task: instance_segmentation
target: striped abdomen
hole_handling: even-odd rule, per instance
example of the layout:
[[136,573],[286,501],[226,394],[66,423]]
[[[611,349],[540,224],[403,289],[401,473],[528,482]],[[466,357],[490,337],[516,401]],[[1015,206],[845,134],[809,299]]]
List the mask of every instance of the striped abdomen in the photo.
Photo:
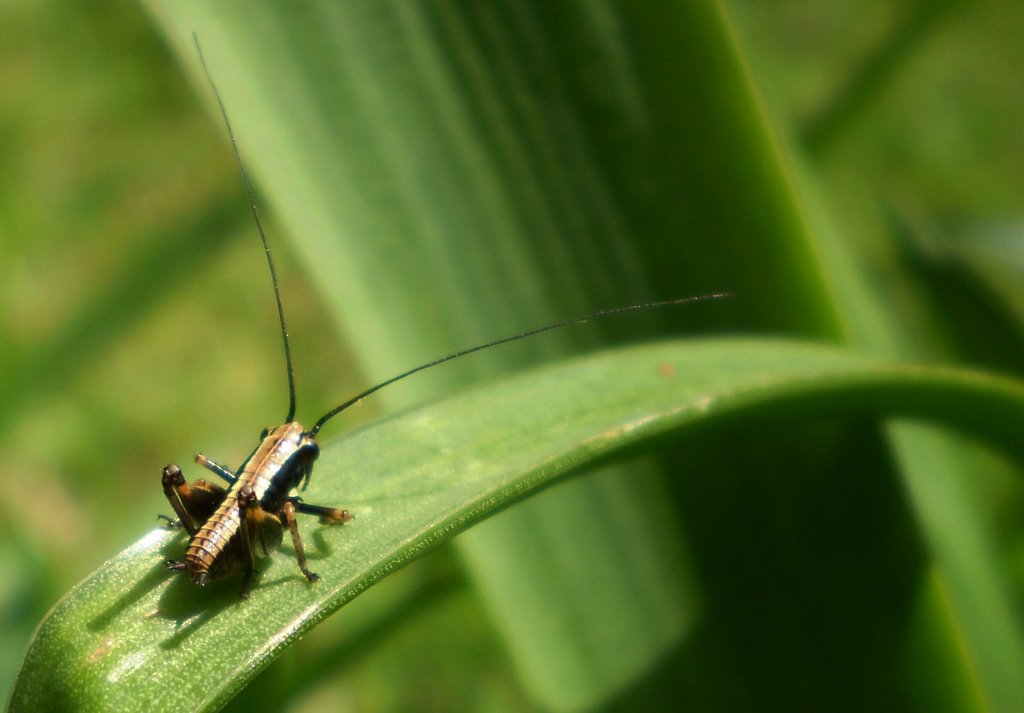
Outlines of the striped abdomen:
[[214,513],[200,528],[192,538],[186,551],[185,562],[190,579],[197,584],[205,584],[207,579],[216,579],[234,573],[243,562],[246,554],[243,550],[241,540],[237,537],[240,527],[240,514],[237,502],[237,495],[229,494]]

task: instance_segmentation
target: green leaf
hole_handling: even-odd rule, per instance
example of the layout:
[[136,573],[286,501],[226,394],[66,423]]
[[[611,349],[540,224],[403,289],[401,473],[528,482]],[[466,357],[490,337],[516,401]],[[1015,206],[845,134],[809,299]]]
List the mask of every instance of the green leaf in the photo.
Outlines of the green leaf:
[[326,444],[308,494],[309,501],[345,505],[358,517],[343,529],[300,524],[314,568],[324,580],[308,586],[285,549],[274,557],[247,601],[238,599],[238,577],[200,590],[164,569],[162,559],[181,555],[183,536],[157,529],[104,565],[57,604],[35,634],[9,701],[11,711],[80,710],[210,710],[221,705],[304,632],[378,580],[476,522],[582,468],[620,454],[624,449],[650,448],[656,439],[703,434],[708,427],[781,418],[810,420],[902,416],[942,422],[1021,454],[1019,432],[1024,420],[1024,384],[966,371],[890,364],[814,344],[761,340],[719,340],[696,342],[668,342],[598,353],[478,387],[458,396],[383,420]]

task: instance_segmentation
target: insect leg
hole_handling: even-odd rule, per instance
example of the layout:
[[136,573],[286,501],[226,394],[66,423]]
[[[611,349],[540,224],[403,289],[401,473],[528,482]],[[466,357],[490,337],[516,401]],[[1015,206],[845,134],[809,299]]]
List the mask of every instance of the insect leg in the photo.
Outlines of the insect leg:
[[[243,597],[248,597],[249,586],[256,574],[255,563],[258,558],[268,557],[281,543],[283,531],[281,522],[277,515],[264,510],[250,487],[243,487],[238,494],[239,517],[240,521],[238,538],[234,541],[236,554],[240,546],[246,567]],[[241,542],[236,541],[240,538]]]
[[165,467],[162,472],[162,483],[164,492],[180,523],[191,537],[208,520],[225,496],[225,490],[216,484],[209,483],[204,479],[197,480],[193,485],[188,485],[179,467],[172,464]]
[[347,510],[338,508],[333,508],[304,503],[299,496],[292,496],[287,501],[294,506],[294,510],[299,513],[319,516],[321,524],[341,524],[351,521],[355,516]]
[[217,463],[203,454],[197,454],[194,461],[219,476],[226,481],[229,485],[233,485],[236,480],[236,476],[226,467]]
[[248,599],[250,595],[250,587],[255,575],[255,561],[250,532],[250,526],[251,513],[258,508],[257,498],[251,488],[245,486],[238,492],[238,504],[240,521],[239,534],[243,542],[243,548],[245,555],[245,570],[242,590],[240,594],[241,598]]
[[286,523],[291,534],[299,567],[302,572],[309,582],[314,582],[319,580],[319,576],[308,569],[306,557],[299,533],[295,516],[296,506],[290,501],[286,501],[281,511],[281,515]]

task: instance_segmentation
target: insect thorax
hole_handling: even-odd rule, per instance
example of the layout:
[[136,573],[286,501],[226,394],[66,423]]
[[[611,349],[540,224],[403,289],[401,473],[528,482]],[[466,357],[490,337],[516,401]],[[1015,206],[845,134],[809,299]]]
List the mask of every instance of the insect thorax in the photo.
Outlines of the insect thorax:
[[238,474],[238,478],[231,489],[232,494],[246,487],[250,487],[265,511],[278,512],[290,492],[308,478],[313,463],[319,455],[319,447],[314,437],[308,435],[305,428],[297,421],[265,429],[262,435],[260,444],[244,464]]

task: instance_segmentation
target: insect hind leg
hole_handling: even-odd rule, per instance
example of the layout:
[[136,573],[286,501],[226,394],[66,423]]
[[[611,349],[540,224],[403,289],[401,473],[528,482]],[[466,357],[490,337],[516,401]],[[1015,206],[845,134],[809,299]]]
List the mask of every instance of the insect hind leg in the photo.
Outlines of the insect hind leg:
[[[164,493],[181,525],[190,536],[194,535],[202,525],[210,518],[227,493],[222,487],[199,478],[192,486],[187,483],[179,467],[171,463],[162,470],[162,482]],[[164,515],[164,519],[171,520]]]

